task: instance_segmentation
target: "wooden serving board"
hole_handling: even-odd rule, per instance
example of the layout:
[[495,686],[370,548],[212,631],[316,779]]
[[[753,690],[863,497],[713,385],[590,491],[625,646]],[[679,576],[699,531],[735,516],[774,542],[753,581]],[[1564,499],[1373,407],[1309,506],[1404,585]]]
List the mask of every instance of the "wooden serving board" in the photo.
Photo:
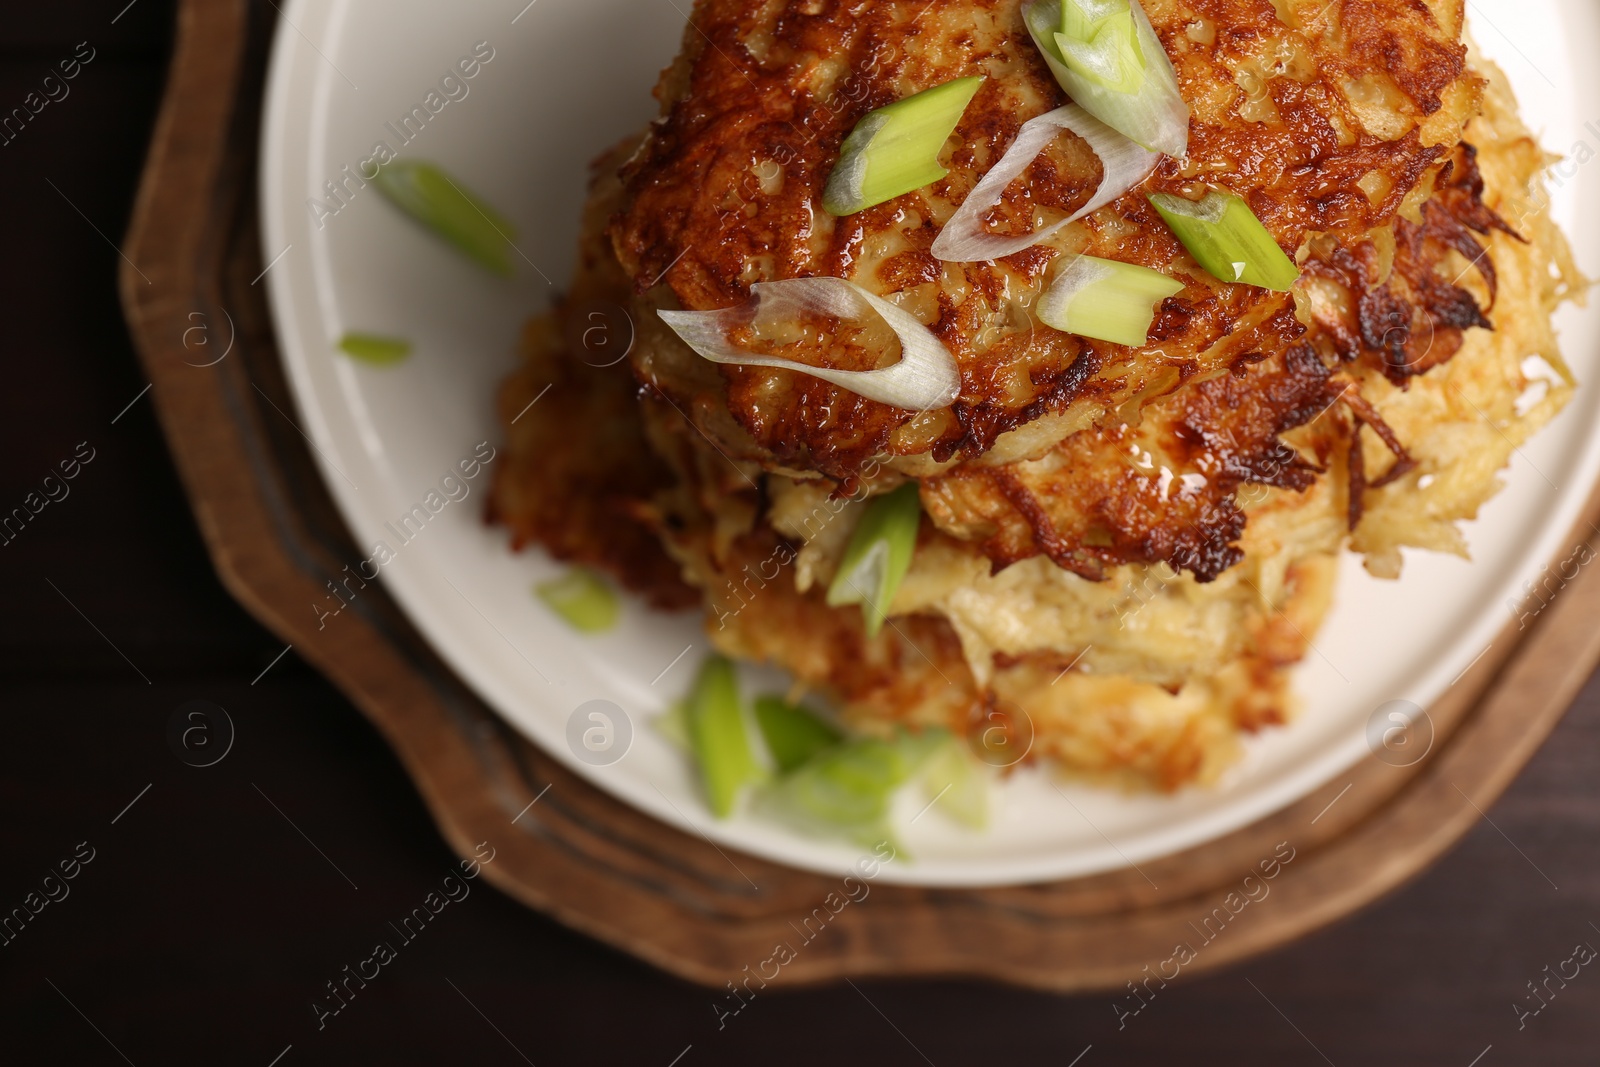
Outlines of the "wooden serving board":
[[[446,839],[464,857],[485,840],[498,852],[486,875],[506,892],[572,927],[686,978],[719,988],[730,982],[812,983],[862,975],[966,975],[1065,992],[1216,968],[1293,940],[1370,902],[1423,871],[1476,823],[1549,734],[1600,656],[1600,573],[1587,568],[1524,630],[1513,623],[1428,713],[1433,735],[1428,757],[1403,768],[1373,757],[1301,802],[1220,840],[1128,870],[1028,887],[976,890],[916,889],[872,883],[868,897],[832,913],[842,882],[722,850],[661,824],[581,780],[508,727],[442,663],[377,584],[353,604],[347,624],[318,633],[306,605],[321,600],[325,581],[359,554],[327,495],[307,445],[288,418],[295,409],[281,372],[261,284],[255,188],[258,119],[275,7],[246,0],[181,0],[173,65],[126,248],[145,273],[123,270],[122,298],[170,447],[216,567],[229,589],[251,612],[336,683],[380,729],[414,779]],[[1569,545],[1588,541],[1600,516],[1596,495]],[[801,924],[820,907],[828,922],[811,921],[809,941]]]

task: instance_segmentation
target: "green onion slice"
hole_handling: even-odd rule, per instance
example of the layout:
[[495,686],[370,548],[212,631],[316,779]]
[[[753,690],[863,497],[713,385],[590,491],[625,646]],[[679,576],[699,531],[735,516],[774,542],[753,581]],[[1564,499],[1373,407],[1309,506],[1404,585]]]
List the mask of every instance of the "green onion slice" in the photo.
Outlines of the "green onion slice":
[[616,623],[620,614],[619,599],[604,578],[587,568],[577,567],[558,578],[535,585],[535,593],[546,605],[575,629],[584,633],[601,633],[611,629]]
[[412,344],[408,340],[358,332],[346,332],[338,343],[338,348],[351,357],[370,364],[383,366],[396,364],[403,361],[412,351]]
[[1145,148],[1180,158],[1187,152],[1190,111],[1180,92],[1174,68],[1138,0],[1033,0],[1024,7],[1024,19],[1035,42],[1055,78],[1074,103]]
[[1184,283],[1144,267],[1081,255],[1068,266],[1043,295],[1037,308],[1040,320],[1062,332],[1134,347],[1144,346],[1159,302],[1184,290]]
[[656,716],[651,720],[656,729],[668,742],[681,751],[692,755],[693,747],[690,737],[687,702],[681,700],[671,703],[667,710]]
[[767,696],[756,699],[754,707],[756,720],[767,748],[780,773],[787,773],[803,765],[822,751],[840,742],[842,735],[834,726],[805,708],[792,705],[777,697]]
[[841,146],[841,155],[824,188],[823,209],[836,216],[846,216],[940,181],[949,171],[937,162],[941,151],[985,77],[975,76],[956,79],[871,112],[861,119]]
[[949,736],[934,730],[920,735],[903,735],[892,741],[870,738],[854,740],[825,749],[796,770],[779,780],[762,800],[766,808],[777,817],[803,831],[822,836],[843,836],[866,847],[895,838],[889,822],[893,798],[899,789],[915,778]]
[[1148,70],[1130,0],[1062,0],[1062,27],[1053,37],[1068,69],[1118,94],[1139,92],[1147,77]]
[[1150,194],[1149,199],[1199,265],[1222,281],[1253,285],[1277,291],[1289,291],[1301,273],[1241,197],[1213,190],[1202,201],[1194,202],[1166,193]]
[[891,837],[889,817],[893,792],[910,777],[905,759],[892,743],[874,739],[864,739],[830,749],[778,782],[763,800],[773,814],[799,829],[820,836],[843,835],[866,847]]
[[1110,24],[1125,20],[1131,21],[1131,8],[1129,0],[1072,0],[1060,5],[1060,20],[1058,32],[1075,40],[1092,41],[1101,30]]
[[894,596],[910,567],[920,525],[921,507],[917,482],[908,482],[891,492],[873,499],[866,506],[827,594],[826,603],[834,607],[860,603],[868,636],[875,637],[881,629]]
[[983,829],[989,821],[989,780],[985,771],[968,746],[951,736],[940,743],[928,759],[920,776],[923,788],[932,802],[958,822],[973,829]]
[[[976,185],[936,238],[930,250],[937,259],[954,262],[980,262],[1009,256],[1048,239],[1064,227],[1115,200],[1143,182],[1159,162],[1161,154],[1147,150],[1073,103],[1026,121],[1005,154]],[[984,218],[1001,200],[1005,191],[1064,129],[1083,139],[1102,163],[1102,181],[1086,204],[1071,215],[1031,233],[1013,237],[985,233]]]
[[687,699],[687,712],[690,740],[711,810],[719,819],[730,815],[741,789],[763,776],[749,744],[735,671],[732,662],[719,655],[712,655],[702,665]]
[[[754,303],[711,311],[658,311],[659,317],[700,356],[717,363],[779,368],[813,376],[872,400],[909,410],[923,411],[950,406],[960,394],[960,371],[955,359],[935,334],[907,311],[852,282],[836,277],[808,277],[755,283],[750,287]],[[744,329],[757,317],[778,321],[802,319],[808,315],[841,322],[858,322],[877,315],[894,333],[900,344],[900,360],[889,366],[864,372],[812,366],[798,361],[749,351],[729,340],[729,332]]]
[[395,161],[382,166],[373,180],[379,190],[402,210],[482,266],[499,275],[508,276],[513,272],[510,251],[517,232],[511,223],[433,164],[423,162]]

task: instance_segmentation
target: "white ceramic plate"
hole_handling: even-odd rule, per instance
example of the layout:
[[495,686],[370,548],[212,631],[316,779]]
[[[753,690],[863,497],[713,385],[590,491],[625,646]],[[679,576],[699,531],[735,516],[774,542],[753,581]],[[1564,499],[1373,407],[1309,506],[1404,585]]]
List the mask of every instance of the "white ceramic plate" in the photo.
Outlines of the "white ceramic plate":
[[[530,594],[530,586],[560,569],[537,551],[512,556],[503,533],[481,522],[488,475],[464,483],[471,495],[448,503],[403,547],[390,529],[483,442],[500,442],[490,398],[513,363],[518,329],[569,277],[588,160],[653,117],[652,85],[677,48],[689,0],[335,0],[295,0],[285,6],[270,72],[261,179],[267,285],[303,431],[314,441],[332,494],[364,549],[383,541],[397,556],[381,569],[388,588],[447,661],[509,722],[588,779],[654,816],[735,849],[827,873],[844,869],[858,850],[800,837],[748,815],[715,823],[701,801],[687,761],[647,724],[684,690],[707,646],[697,617],[654,615],[635,602],[618,630],[597,639],[574,635]],[[1375,709],[1393,698],[1428,706],[1494,638],[1524,582],[1557,553],[1600,469],[1597,316],[1568,308],[1561,318],[1566,354],[1585,384],[1567,412],[1515,460],[1506,489],[1467,530],[1476,562],[1410,553],[1402,582],[1377,582],[1347,558],[1334,611],[1297,680],[1309,704],[1300,720],[1251,742],[1247,758],[1218,789],[1140,798],[1076,787],[1058,793],[1040,772],[1022,772],[997,789],[994,826],[979,835],[933,813],[902,830],[915,861],[892,866],[887,880],[965,887],[1058,879],[1120,867],[1215,839],[1303,796],[1368,754],[1365,725]],[[1478,41],[1511,75],[1527,117],[1549,148],[1587,160],[1599,145],[1600,78],[1600,8],[1567,0],[1474,0],[1468,5]],[[515,279],[495,280],[401,217],[373,190],[347,186],[346,207],[320,218],[307,205],[382,140],[406,158],[437,161],[514,221],[521,233]],[[1555,208],[1591,274],[1600,270],[1600,165],[1563,169]],[[625,757],[606,767],[577,761],[567,740],[569,717],[596,698],[625,708],[634,735]],[[350,329],[400,335],[415,341],[415,355],[397,368],[373,369],[333,353],[333,342]],[[481,41],[493,55],[470,80],[440,92],[441,77]],[[436,108],[406,145],[396,133],[403,115]]]

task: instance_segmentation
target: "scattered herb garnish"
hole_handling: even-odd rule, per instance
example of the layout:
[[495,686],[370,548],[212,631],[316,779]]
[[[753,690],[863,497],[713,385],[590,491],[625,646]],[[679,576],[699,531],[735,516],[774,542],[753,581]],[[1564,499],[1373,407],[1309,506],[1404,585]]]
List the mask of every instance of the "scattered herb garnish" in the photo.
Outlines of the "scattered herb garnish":
[[587,568],[576,567],[558,578],[541,583],[534,588],[537,596],[557,614],[576,630],[591,634],[604,632],[615,626],[620,614],[620,605],[617,596],[605,579]]
[[358,332],[347,332],[340,340],[337,347],[346,354],[365,363],[382,366],[391,365],[404,361],[412,350],[412,344],[408,340]]
[[1184,290],[1184,283],[1147,268],[1082,255],[1070,263],[1041,298],[1038,310],[1040,319],[1053,328],[1077,335],[1135,347],[1145,345],[1159,302]]
[[1222,281],[1253,285],[1278,291],[1288,291],[1301,273],[1241,197],[1213,190],[1204,199],[1194,202],[1171,194],[1159,193],[1149,195],[1150,201],[1200,266]]
[[731,814],[740,790],[764,777],[749,744],[735,671],[732,662],[719,655],[713,655],[706,660],[695,680],[686,703],[689,737],[710,808],[716,817],[725,818]]
[[938,161],[939,154],[985,78],[975,76],[956,79],[871,112],[861,119],[841,146],[841,155],[825,186],[823,207],[834,216],[847,216],[943,179],[949,172]]
[[869,637],[877,635],[886,619],[889,607],[910,566],[916,544],[921,512],[918,484],[912,481],[867,503],[827,594],[827,603],[834,607],[860,603]]
[[434,164],[401,160],[388,163],[380,167],[374,183],[380,191],[403,211],[487,269],[501,276],[510,276],[513,270],[510,254],[517,233],[511,223]]
[[843,736],[838,729],[807,709],[790,704],[777,697],[764,696],[756,699],[754,707],[756,719],[768,751],[780,773],[793,771],[822,751],[838,743]]
[[1053,75],[1074,103],[1144,148],[1181,158],[1187,151],[1190,110],[1181,95],[1173,66],[1138,0],[1033,0],[1024,7],[1024,21]]

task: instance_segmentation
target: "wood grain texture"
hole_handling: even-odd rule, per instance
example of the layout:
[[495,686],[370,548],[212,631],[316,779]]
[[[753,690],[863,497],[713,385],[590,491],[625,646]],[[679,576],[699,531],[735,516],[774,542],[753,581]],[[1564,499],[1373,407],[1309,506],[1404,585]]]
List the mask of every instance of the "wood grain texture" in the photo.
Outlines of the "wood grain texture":
[[[255,233],[255,145],[271,10],[239,1],[184,0],[170,81],[127,244],[129,258],[143,270],[122,272],[123,301],[169,444],[217,570],[232,593],[258,618],[339,685],[377,726],[403,762],[449,843],[462,856],[487,839],[500,850],[487,875],[511,895],[575,928],[691,980],[718,987],[767,959],[839,882],[742,855],[728,857],[705,841],[664,826],[592,787],[510,730],[429,649],[377,584],[359,599],[339,626],[318,632],[313,611],[328,578],[360,556],[322,487],[280,371],[257,273],[265,262]],[[1273,884],[1279,903],[1230,937],[1204,946],[1185,973],[1219,967],[1297,938],[1362,906],[1424,870],[1475,822],[1547,736],[1600,656],[1600,633],[1583,623],[1600,609],[1600,579],[1586,570],[1523,632],[1513,623],[1429,713],[1436,737],[1428,758],[1406,769],[1370,759],[1297,804],[1217,842],[1132,869],[1048,885],[975,891],[873,887],[873,908],[847,908],[783,970],[790,984],[864,975],[973,975],[1057,991],[1117,988],[1169,956],[1256,866],[1286,841],[1296,856]],[[204,368],[182,338],[192,314],[233,326],[237,339],[228,359]],[[1592,499],[1572,544],[1588,539],[1600,502]]]

